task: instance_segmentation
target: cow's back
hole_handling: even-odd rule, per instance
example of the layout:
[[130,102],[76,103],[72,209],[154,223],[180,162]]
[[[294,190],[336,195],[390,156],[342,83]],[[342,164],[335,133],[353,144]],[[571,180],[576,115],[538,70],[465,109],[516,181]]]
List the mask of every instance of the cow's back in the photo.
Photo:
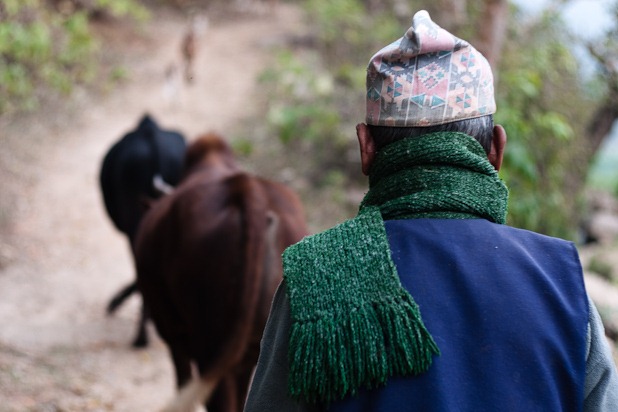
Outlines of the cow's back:
[[180,133],[162,130],[146,115],[136,130],[125,135],[110,148],[103,160],[100,173],[100,184],[106,211],[117,229],[126,234],[132,239],[145,210],[145,199],[157,199],[160,195],[153,185],[153,179],[155,175],[160,175],[165,182],[173,186],[177,184],[181,178],[184,155],[186,148],[186,143],[184,138]]
[[[266,318],[274,290],[281,277],[280,255],[285,247],[307,234],[302,208],[296,196],[283,186],[243,173],[237,173],[224,179],[211,181],[207,173],[197,172],[186,179],[172,195],[159,201],[145,217],[141,227],[136,249],[138,280],[145,298],[150,305],[153,318],[162,337],[167,341],[185,348],[198,363],[201,370],[215,369],[240,360],[239,356],[247,356],[255,363],[261,334]],[[276,236],[270,241],[265,236],[274,223]],[[277,262],[265,262],[266,256],[275,256]],[[277,269],[264,274],[264,267]]]

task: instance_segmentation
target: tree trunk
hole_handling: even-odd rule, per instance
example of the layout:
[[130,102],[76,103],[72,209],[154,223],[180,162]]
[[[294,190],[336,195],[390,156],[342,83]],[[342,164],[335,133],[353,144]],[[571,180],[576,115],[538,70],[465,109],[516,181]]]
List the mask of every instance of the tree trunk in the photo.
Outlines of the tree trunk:
[[618,118],[618,58],[616,50],[597,50],[594,45],[588,43],[588,49],[591,54],[597,61],[603,69],[607,85],[607,95],[604,102],[595,111],[586,129],[589,146],[593,155],[597,152],[605,138],[609,135],[614,123]]
[[613,99],[608,98],[605,103],[596,110],[591,120],[587,126],[587,139],[592,156],[598,151],[601,145],[610,132],[615,122],[618,118],[618,96],[614,96],[616,97]]

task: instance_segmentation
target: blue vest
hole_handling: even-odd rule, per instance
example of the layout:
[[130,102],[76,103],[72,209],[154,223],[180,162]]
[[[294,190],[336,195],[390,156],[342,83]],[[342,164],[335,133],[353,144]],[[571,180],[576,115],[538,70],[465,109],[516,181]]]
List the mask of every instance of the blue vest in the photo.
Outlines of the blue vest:
[[581,266],[576,250],[572,243],[480,219],[464,220],[430,219],[389,221],[385,223],[393,258],[403,285],[418,303],[425,324],[441,351],[441,355],[435,357],[429,371],[416,377],[392,377],[383,388],[362,391],[358,394],[331,405],[328,412],[380,412],[430,411],[483,412],[536,411],[549,412],[582,410],[585,373],[588,307]]

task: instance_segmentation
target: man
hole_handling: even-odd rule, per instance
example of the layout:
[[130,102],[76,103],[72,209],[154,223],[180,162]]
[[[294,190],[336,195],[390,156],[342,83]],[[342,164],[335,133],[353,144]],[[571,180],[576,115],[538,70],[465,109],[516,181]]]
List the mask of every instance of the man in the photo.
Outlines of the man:
[[469,44],[437,26],[425,11],[418,12],[405,36],[379,51],[370,61],[367,76],[367,124],[357,125],[363,173],[369,175],[369,190],[361,204],[358,216],[326,231],[304,239],[284,252],[284,279],[275,298],[262,342],[262,350],[245,411],[618,411],[618,378],[599,316],[586,294],[579,257],[573,243],[505,226],[508,190],[498,176],[506,141],[505,129],[493,124],[494,102],[492,72],[485,58]]

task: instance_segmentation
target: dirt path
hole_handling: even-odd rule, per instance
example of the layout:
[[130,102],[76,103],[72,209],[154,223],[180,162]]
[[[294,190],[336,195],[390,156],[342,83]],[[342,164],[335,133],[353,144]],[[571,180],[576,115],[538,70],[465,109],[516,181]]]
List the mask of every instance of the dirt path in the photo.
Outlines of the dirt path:
[[114,318],[105,318],[104,309],[111,295],[132,278],[132,266],[126,239],[113,229],[103,209],[97,182],[101,158],[112,143],[135,125],[145,111],[151,112],[162,126],[180,129],[189,139],[211,128],[226,133],[256,107],[257,88],[254,77],[266,66],[273,48],[299,27],[299,10],[281,4],[274,14],[236,16],[225,21],[210,22],[200,35],[195,82],[191,87],[166,83],[164,73],[169,64],[180,64],[179,44],[187,23],[181,16],[168,13],[157,14],[145,27],[142,35],[126,39],[121,36],[126,27],[110,27],[108,35],[122,41],[130,52],[125,63],[130,70],[130,79],[105,97],[93,99],[88,92],[78,97],[75,106],[68,114],[49,109],[36,116],[9,124],[0,124],[0,181],[3,189],[0,201],[0,220],[10,234],[0,238],[0,411],[154,411],[173,395],[172,370],[164,344],[157,340],[145,351],[130,350],[138,307],[137,298],[127,303]]

